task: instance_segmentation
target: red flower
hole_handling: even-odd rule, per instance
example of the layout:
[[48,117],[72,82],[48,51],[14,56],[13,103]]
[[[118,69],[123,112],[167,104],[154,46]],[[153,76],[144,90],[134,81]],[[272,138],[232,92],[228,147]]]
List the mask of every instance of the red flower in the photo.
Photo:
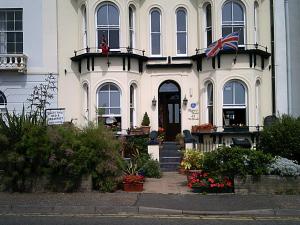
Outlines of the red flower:
[[212,178],[208,178],[208,182],[212,183],[212,184],[216,181]]

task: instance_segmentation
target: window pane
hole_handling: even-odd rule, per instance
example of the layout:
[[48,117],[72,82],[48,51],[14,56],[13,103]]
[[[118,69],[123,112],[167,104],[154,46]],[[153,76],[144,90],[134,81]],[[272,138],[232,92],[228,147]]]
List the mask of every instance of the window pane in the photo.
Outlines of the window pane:
[[16,43],[16,53],[23,53],[23,43]]
[[228,2],[230,3],[225,4],[222,10],[222,21],[232,21],[232,2]]
[[151,12],[151,32],[160,32],[160,13],[156,10],[155,10]]
[[207,85],[207,102],[208,100],[207,104],[209,105],[212,105],[213,103],[213,87],[211,83]]
[[0,21],[5,21],[5,13],[6,15],[5,11],[0,10]]
[[120,108],[114,108],[110,109],[110,114],[121,114],[121,112]]
[[168,104],[168,115],[169,123],[173,123],[173,104]]
[[111,92],[110,95],[110,106],[113,107],[120,107],[120,94],[117,92]]
[[19,32],[17,32],[16,35],[16,42],[23,42],[23,33]]
[[233,104],[233,84],[231,81],[230,83],[226,83],[224,87],[223,96],[223,104]]
[[177,33],[177,54],[186,54],[186,33]]
[[160,53],[160,34],[154,33],[156,34],[151,34],[151,40],[152,54],[155,55],[159,55]]
[[179,104],[175,104],[174,106],[175,116],[175,123],[177,123],[177,125],[180,121],[180,113]]
[[244,43],[244,27],[235,27],[234,26],[233,31],[235,31],[239,32],[239,39],[238,43],[239,45],[243,45]]
[[129,27],[132,28],[133,26],[133,11],[131,7],[129,7]]
[[208,108],[208,122],[211,124],[213,124],[213,108],[214,107],[210,106]]
[[186,14],[184,10],[178,10],[177,13],[177,31],[186,31]]
[[19,30],[18,31],[22,30],[22,21],[16,21],[15,24],[15,30]]
[[102,42],[102,37],[104,36],[107,41],[108,37],[108,30],[106,29],[102,29],[98,30],[98,45],[99,49]]
[[103,85],[105,86],[101,87],[100,91],[104,91],[109,90],[109,85]]
[[7,35],[7,42],[16,42],[15,35],[15,33],[13,32],[8,32]]
[[212,33],[211,29],[209,30],[207,30],[207,46],[209,46],[212,42]]
[[118,87],[112,84],[110,86],[110,90],[113,91],[119,91]]
[[6,31],[7,29],[6,25],[7,25],[5,21],[0,21],[0,31]]
[[99,107],[109,107],[109,93],[107,92],[100,92],[99,97],[99,104],[98,102]]
[[19,20],[22,21],[22,11],[15,11],[15,20]]
[[109,33],[109,47],[112,49],[118,49],[119,47],[119,30],[110,30]]
[[235,104],[245,104],[245,90],[242,84],[241,84],[237,82],[233,83],[235,84]]
[[105,6],[100,7],[97,13],[97,24],[100,25],[108,25],[108,21],[107,18],[108,20],[107,11],[107,5],[103,5]]
[[244,21],[243,11],[242,7],[238,4],[237,3],[233,3],[233,20],[236,21]]
[[109,25],[119,25],[119,13],[116,7],[112,5],[109,5],[108,12]]
[[232,33],[232,27],[222,27],[222,35],[223,37],[231,33]]
[[7,21],[7,30],[12,31],[14,30],[14,21]]
[[209,5],[211,4],[207,5],[206,10],[206,26],[209,27],[212,25],[211,18],[211,5]]
[[14,20],[14,11],[7,11],[7,20]]

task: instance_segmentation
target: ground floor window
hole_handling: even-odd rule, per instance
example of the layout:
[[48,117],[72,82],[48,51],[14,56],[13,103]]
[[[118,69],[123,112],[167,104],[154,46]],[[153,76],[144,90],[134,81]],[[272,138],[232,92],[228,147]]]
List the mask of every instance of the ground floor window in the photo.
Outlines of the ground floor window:
[[102,85],[98,91],[98,122],[102,122],[102,123],[116,131],[120,131],[121,129],[121,108],[120,104],[121,100],[121,94],[120,90],[118,86],[112,83],[106,83]]
[[207,107],[208,123],[209,123],[213,125],[214,124],[213,121],[213,86],[211,82],[210,81],[207,85]]
[[238,80],[232,80],[227,82],[224,86],[223,93],[223,126],[246,126],[247,124],[247,116],[246,112],[247,107],[246,102],[246,95],[247,97],[246,87],[244,83]]

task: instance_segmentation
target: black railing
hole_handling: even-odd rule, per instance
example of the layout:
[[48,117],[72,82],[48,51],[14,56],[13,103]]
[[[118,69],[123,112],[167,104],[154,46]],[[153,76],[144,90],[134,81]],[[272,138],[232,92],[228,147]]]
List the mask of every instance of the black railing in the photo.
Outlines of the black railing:
[[[140,55],[144,56],[145,54],[145,50],[138,49],[134,48],[132,48],[128,46],[129,47],[120,47],[117,49],[111,49],[109,52],[109,54],[116,53],[127,53]],[[87,47],[82,49],[76,50],[74,50],[74,54],[75,56],[87,53],[102,53],[102,52],[101,48],[93,47]]]

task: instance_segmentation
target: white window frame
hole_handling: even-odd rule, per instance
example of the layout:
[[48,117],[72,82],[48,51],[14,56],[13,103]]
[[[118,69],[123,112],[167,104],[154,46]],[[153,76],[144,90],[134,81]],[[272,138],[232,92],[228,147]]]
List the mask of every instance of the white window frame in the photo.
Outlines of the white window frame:
[[[213,113],[212,120],[212,126],[214,123],[214,86],[212,82],[210,81],[209,80],[206,84],[206,110],[207,118],[207,122],[210,123],[209,118],[209,108],[212,107],[212,115]],[[211,85],[212,87],[212,97],[213,99],[212,104],[209,104],[209,99],[208,95],[209,97],[208,86]]]
[[[0,31],[0,54],[23,54],[24,50],[24,41],[23,32],[24,28],[23,19],[23,9],[21,8],[5,8],[7,9],[1,8],[0,11],[5,12],[5,17],[4,21],[5,23],[8,22],[7,15],[8,12],[14,12],[19,11],[22,13],[22,17],[21,21],[22,25],[22,29],[21,30],[17,30],[16,31],[15,26],[13,30],[8,30],[7,28]],[[14,43],[15,51],[13,52],[8,52],[7,50],[8,44],[7,35],[10,33],[15,33],[13,34],[20,33],[22,34],[22,42],[17,42],[16,37],[15,35],[15,42],[10,42],[13,43]],[[21,43],[22,45],[22,52],[17,52],[16,49],[17,43]],[[15,15],[14,13],[14,19],[9,21],[13,21],[14,22],[14,26],[17,21],[20,22],[20,20],[16,20]],[[2,41],[2,46],[1,44]],[[4,40],[5,39],[7,40]]]
[[[161,10],[157,8],[152,8],[150,11],[149,17],[150,21],[149,20],[150,28],[150,33],[149,31],[150,35],[149,39],[150,41],[150,55],[154,57],[158,57],[162,56],[162,17]],[[152,28],[151,19],[152,15],[151,15],[153,11],[158,11],[160,16],[159,18],[160,26],[160,32],[156,32],[152,32]],[[158,33],[160,38],[159,37],[160,45],[160,53],[158,54],[152,54],[152,34],[156,34]]]
[[[130,86],[130,103],[129,101],[130,115],[132,110],[133,115],[132,116],[132,122],[131,119],[131,114],[130,117],[130,127],[136,127],[137,125],[137,85],[134,83],[133,82]],[[131,102],[131,94],[133,94],[133,102]],[[133,89],[133,93],[131,93],[131,86]]]
[[[96,28],[96,45],[98,49],[99,47],[99,43],[98,45],[99,39],[102,37],[98,37],[98,30],[105,29],[109,30],[112,29],[112,30],[116,29],[118,30],[119,38],[119,48],[113,48],[110,46],[109,45],[109,33],[108,31],[108,36],[106,42],[107,40],[108,46],[111,48],[108,50],[113,51],[120,51],[121,36],[120,33],[120,11],[116,4],[115,4],[111,2],[104,2],[99,5],[96,10],[95,20]],[[98,25],[97,21],[98,13],[99,9],[105,5],[111,5],[115,7],[117,9],[118,13],[118,25]],[[108,12],[107,15],[108,17]],[[108,11],[108,8],[107,9]]]
[[[129,30],[129,42],[128,46],[131,48],[135,48],[136,46],[136,36],[135,38],[136,34],[136,30],[135,32],[136,26],[136,9],[132,4],[131,6],[130,4],[128,13],[129,17],[129,22],[128,26]],[[131,17],[132,19],[132,21],[130,21],[130,13],[132,13]],[[130,23],[132,23],[132,27],[131,28]]]
[[[180,7],[176,10],[175,14],[175,18],[176,34],[176,55],[179,56],[187,56],[188,48],[188,21],[187,10],[185,8],[181,7]],[[178,31],[177,22],[177,15],[178,11],[184,11],[185,15],[185,19],[186,23],[185,26],[185,30],[183,31]],[[178,44],[177,42],[178,38],[178,34],[183,34],[181,33],[185,34],[185,44],[186,52],[181,54],[179,53],[178,52]]]
[[[225,2],[224,3],[222,7],[221,22],[222,25],[221,28],[222,37],[223,35],[223,27],[230,27],[232,30],[231,34],[233,32],[233,28],[236,27],[243,27],[243,35],[244,37],[243,44],[239,44],[238,47],[245,47],[246,39],[246,10],[244,6],[240,1],[236,0],[229,0]],[[224,23],[223,20],[223,10],[224,6],[228,3],[231,3],[231,12],[233,12],[233,6],[234,3],[239,5],[242,8],[243,12],[243,21],[235,21],[233,18],[233,13],[232,14],[231,23]]]

